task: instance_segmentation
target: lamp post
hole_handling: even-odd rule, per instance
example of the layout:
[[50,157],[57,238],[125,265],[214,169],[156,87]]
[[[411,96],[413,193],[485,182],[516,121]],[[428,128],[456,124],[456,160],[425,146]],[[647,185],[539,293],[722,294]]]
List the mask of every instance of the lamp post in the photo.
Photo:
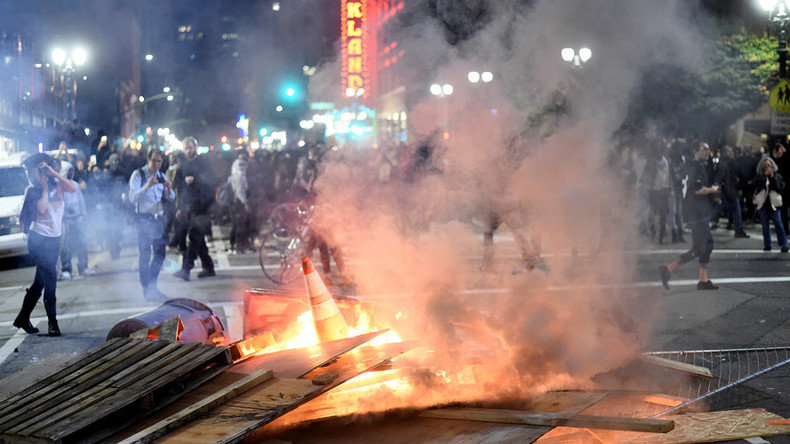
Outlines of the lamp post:
[[575,67],[581,67],[583,63],[585,63],[590,60],[592,54],[590,49],[586,47],[583,47],[577,50],[569,47],[561,49],[561,56],[563,60],[570,63]]
[[[430,86],[430,93],[434,96],[441,98],[446,98],[452,95],[454,91],[454,89],[452,85],[448,83],[442,85],[435,83]],[[443,123],[444,128],[443,135],[444,140],[449,140],[449,133],[447,129],[448,125],[448,118],[447,101],[443,99],[442,104],[442,108],[444,124]]]
[[786,46],[786,28],[789,21],[790,23],[790,15],[788,15],[788,6],[785,0],[759,0],[760,6],[765,10],[769,12],[770,20],[776,23],[779,31],[778,36],[778,51],[779,59],[779,79],[786,78],[787,49]]
[[75,108],[76,94],[76,81],[73,75],[77,68],[85,63],[87,59],[87,54],[85,50],[81,48],[74,48],[69,54],[61,48],[57,48],[52,51],[51,57],[54,64],[61,68],[63,75],[63,82],[65,86],[66,104],[66,116],[71,121],[76,120],[76,112]]

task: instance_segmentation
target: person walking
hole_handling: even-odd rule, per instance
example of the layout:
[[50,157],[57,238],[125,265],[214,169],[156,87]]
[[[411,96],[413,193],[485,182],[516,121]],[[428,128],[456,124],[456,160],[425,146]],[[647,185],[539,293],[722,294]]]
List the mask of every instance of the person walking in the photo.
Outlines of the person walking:
[[684,220],[690,225],[692,234],[692,244],[691,249],[684,253],[677,259],[668,264],[659,267],[659,274],[664,288],[669,289],[669,281],[672,273],[681,265],[690,261],[696,257],[699,263],[699,279],[696,290],[717,290],[719,287],[711,282],[708,277],[708,265],[714,245],[709,223],[711,208],[710,195],[721,192],[718,185],[708,186],[709,182],[705,164],[710,157],[711,152],[708,144],[700,141],[692,149],[694,161],[690,163],[685,175],[685,186],[683,190],[683,211]]
[[36,271],[33,283],[27,290],[19,313],[13,322],[13,326],[23,329],[26,333],[32,334],[40,331],[30,323],[30,314],[44,291],[44,305],[48,320],[48,336],[60,336],[61,332],[58,325],[56,314],[57,263],[60,251],[63,217],[65,206],[63,199],[63,194],[76,192],[76,186],[53,169],[56,164],[54,159],[41,152],[28,157],[24,163],[32,186],[28,187],[20,215],[20,224],[27,235],[29,253],[36,265]]
[[145,299],[152,301],[167,300],[166,296],[160,292],[157,286],[157,281],[166,253],[166,247],[168,240],[165,229],[164,206],[165,201],[173,201],[175,197],[172,184],[159,170],[162,164],[162,155],[158,148],[153,148],[147,154],[147,165],[132,172],[129,182],[129,201],[135,208],[135,223],[137,234],[139,254],[139,277]]
[[774,160],[767,156],[762,158],[757,167],[757,175],[755,179],[754,202],[758,210],[758,214],[762,227],[764,246],[764,251],[771,251],[772,247],[770,228],[770,222],[773,221],[779,245],[782,253],[788,253],[788,242],[781,219],[780,214],[783,203],[781,194],[785,188],[785,183]]
[[197,276],[201,278],[216,276],[213,261],[208,253],[205,237],[211,231],[211,219],[209,213],[210,207],[214,200],[214,178],[211,167],[205,159],[197,154],[197,141],[192,137],[186,137],[183,143],[186,160],[179,166],[176,176],[175,186],[179,197],[176,219],[185,222],[188,227],[188,240],[187,251],[183,259],[181,269],[173,275],[187,282],[190,278],[190,272],[194,265],[196,258],[200,257],[203,269]]

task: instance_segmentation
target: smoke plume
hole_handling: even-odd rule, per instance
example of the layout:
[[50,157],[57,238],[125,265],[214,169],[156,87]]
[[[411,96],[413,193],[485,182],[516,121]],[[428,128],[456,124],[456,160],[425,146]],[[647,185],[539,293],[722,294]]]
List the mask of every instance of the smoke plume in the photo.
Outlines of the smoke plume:
[[[624,186],[608,169],[607,161],[616,143],[612,136],[624,120],[628,103],[643,71],[659,61],[695,68],[699,35],[693,31],[684,2],[630,2],[599,0],[590,1],[485,2],[486,19],[466,38],[451,45],[446,36],[452,8],[416,20],[400,34],[399,47],[405,50],[404,62],[395,68],[409,99],[409,151],[414,153],[412,174],[401,180],[381,181],[378,168],[389,147],[385,141],[377,150],[357,152],[344,148],[327,156],[318,183],[319,229],[331,243],[345,248],[350,271],[361,295],[381,295],[374,300],[402,336],[423,340],[427,350],[421,366],[441,371],[443,381],[470,388],[459,396],[490,395],[492,391],[537,391],[547,387],[588,384],[592,376],[622,364],[641,351],[649,332],[649,305],[618,285],[634,280],[632,265],[623,252],[635,229],[634,213],[623,200]],[[505,250],[499,237],[494,247],[494,272],[480,270],[483,245],[481,235],[493,213],[503,222],[496,233],[524,240],[524,248]],[[593,58],[577,68],[559,58],[563,47],[590,47]],[[324,72],[317,75],[310,92],[318,96],[337,95]],[[454,84],[454,94],[443,98],[431,96],[426,89],[433,82]],[[494,82],[471,84],[465,77],[472,70],[493,72]],[[437,371],[414,382],[435,387]],[[465,1],[463,10],[478,8]]]

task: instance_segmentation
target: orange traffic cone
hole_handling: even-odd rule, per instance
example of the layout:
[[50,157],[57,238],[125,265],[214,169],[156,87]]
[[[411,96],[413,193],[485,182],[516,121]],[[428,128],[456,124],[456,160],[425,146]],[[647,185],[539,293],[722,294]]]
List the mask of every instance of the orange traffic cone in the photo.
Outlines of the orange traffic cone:
[[302,257],[302,265],[307,292],[313,316],[316,332],[319,339],[322,342],[346,338],[348,331],[348,325],[345,319],[335,303],[330,293],[322,279],[314,268],[308,257]]

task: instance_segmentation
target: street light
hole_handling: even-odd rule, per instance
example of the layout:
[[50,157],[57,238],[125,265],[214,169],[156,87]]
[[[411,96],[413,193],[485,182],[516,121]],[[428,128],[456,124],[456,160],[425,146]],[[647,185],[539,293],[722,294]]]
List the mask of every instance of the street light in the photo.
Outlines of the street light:
[[564,61],[571,63],[575,66],[579,67],[590,59],[592,54],[590,49],[586,47],[583,47],[578,50],[578,52],[572,48],[566,47],[561,50],[561,56]]
[[439,84],[432,84],[429,89],[432,95],[437,96],[443,97],[452,95],[454,89],[452,85],[448,84],[441,85]]
[[780,79],[786,77],[787,48],[786,47],[786,29],[787,25],[790,20],[790,15],[788,15],[788,6],[785,0],[759,0],[760,6],[765,10],[769,12],[769,16],[771,21],[777,24],[779,29],[778,40],[778,51],[780,68],[779,73]]
[[66,111],[67,118],[72,121],[76,119],[75,101],[76,99],[76,82],[73,77],[76,68],[83,65],[87,60],[87,52],[82,48],[77,47],[72,49],[70,54],[61,48],[56,48],[52,51],[51,58],[54,64],[61,68],[64,76],[63,82],[66,87],[65,93]]

